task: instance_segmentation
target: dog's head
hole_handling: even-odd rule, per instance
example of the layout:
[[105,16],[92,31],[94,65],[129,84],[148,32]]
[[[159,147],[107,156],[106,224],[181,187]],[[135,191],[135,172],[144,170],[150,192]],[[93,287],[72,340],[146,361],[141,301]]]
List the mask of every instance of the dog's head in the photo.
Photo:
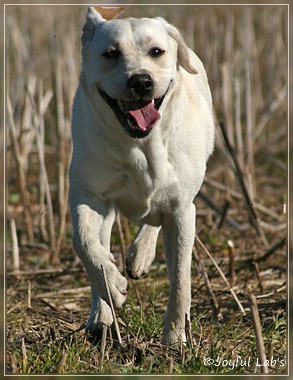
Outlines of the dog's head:
[[185,44],[177,29],[161,18],[144,18],[138,19],[132,18],[109,20],[104,19],[94,8],[89,6],[82,36],[82,49],[83,69],[88,85],[96,90],[109,105],[127,134],[133,137],[139,138],[147,136],[156,122],[160,117],[160,108],[166,95],[173,85],[176,78],[176,72],[181,67],[194,75],[197,71],[190,62],[188,48]]

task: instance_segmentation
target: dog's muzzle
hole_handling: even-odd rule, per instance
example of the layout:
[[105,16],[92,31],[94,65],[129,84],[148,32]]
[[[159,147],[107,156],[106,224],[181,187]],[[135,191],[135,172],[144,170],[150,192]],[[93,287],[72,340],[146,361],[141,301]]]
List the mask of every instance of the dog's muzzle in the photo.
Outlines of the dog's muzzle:
[[171,81],[165,94],[161,97],[156,99],[152,98],[153,88],[153,81],[150,75],[146,74],[136,74],[129,79],[127,85],[131,98],[137,99],[139,100],[121,100],[110,97],[105,91],[98,87],[99,92],[115,114],[125,132],[130,136],[134,138],[141,138],[145,137],[149,134],[156,123],[161,117],[159,109],[164,100],[165,97],[170,88],[172,81]]

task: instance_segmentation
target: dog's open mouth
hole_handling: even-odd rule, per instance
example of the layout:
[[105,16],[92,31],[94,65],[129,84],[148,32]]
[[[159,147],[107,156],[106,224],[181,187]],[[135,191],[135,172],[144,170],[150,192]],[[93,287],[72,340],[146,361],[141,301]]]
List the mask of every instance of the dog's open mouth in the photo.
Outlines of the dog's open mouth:
[[101,95],[112,109],[123,128],[128,135],[134,138],[142,138],[147,136],[150,132],[155,124],[160,118],[161,116],[159,112],[159,109],[163,101],[168,90],[166,92],[163,96],[157,99],[144,100],[130,101],[125,101],[117,100],[111,97],[107,94],[99,87],[99,91]]

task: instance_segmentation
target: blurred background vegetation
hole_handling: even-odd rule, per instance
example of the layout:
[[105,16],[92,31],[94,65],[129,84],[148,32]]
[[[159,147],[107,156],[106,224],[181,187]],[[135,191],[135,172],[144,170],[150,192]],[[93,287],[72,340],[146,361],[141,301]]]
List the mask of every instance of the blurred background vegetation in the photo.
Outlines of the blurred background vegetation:
[[[8,199],[12,205],[21,201],[26,218],[29,238],[41,231],[45,235],[45,218],[50,217],[51,233],[49,237],[54,250],[57,244],[59,227],[63,222],[62,209],[66,208],[66,175],[70,153],[70,122],[72,101],[78,81],[80,66],[80,37],[86,9],[76,6],[6,6],[6,86],[8,98],[7,126],[14,125],[12,137],[11,128],[7,128],[7,161]],[[194,6],[129,6],[124,16],[163,16],[180,29],[190,47],[194,49],[203,61],[207,71],[213,97],[216,118],[224,123],[231,141],[237,152],[248,182],[253,199],[264,195],[258,180],[258,169],[267,170],[268,182],[281,181],[283,191],[275,201],[274,207],[282,208],[286,191],[287,95],[287,6]],[[231,176],[219,159],[212,163],[208,175],[230,186]],[[220,152],[221,141],[217,138],[216,158]],[[45,203],[52,210],[48,212],[39,208]],[[53,233],[53,218],[58,230]],[[38,149],[36,139],[38,135],[40,142]],[[50,195],[45,189],[50,186]],[[45,168],[47,173],[41,173]]]

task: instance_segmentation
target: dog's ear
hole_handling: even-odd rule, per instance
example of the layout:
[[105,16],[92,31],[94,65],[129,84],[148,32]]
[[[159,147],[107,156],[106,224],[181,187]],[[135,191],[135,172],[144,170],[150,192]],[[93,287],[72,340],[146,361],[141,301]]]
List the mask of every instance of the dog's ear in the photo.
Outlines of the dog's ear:
[[177,52],[177,56],[178,62],[185,70],[192,74],[197,74],[198,70],[194,67],[190,59],[190,55],[188,46],[185,43],[177,28],[170,24],[164,19],[160,17],[155,18],[164,26],[166,30],[170,37],[174,39],[177,43],[178,48]]
[[82,43],[83,46],[91,41],[92,39],[97,25],[114,18],[124,11],[125,7],[121,6],[122,7],[88,7],[87,12],[86,18],[86,22],[83,28]]
[[83,46],[91,41],[92,39],[97,25],[106,21],[93,7],[88,7],[86,17],[86,22],[83,27],[83,32],[81,40]]
[[115,18],[125,10],[125,6],[115,7],[102,7],[94,6],[95,10],[106,20],[110,20]]

